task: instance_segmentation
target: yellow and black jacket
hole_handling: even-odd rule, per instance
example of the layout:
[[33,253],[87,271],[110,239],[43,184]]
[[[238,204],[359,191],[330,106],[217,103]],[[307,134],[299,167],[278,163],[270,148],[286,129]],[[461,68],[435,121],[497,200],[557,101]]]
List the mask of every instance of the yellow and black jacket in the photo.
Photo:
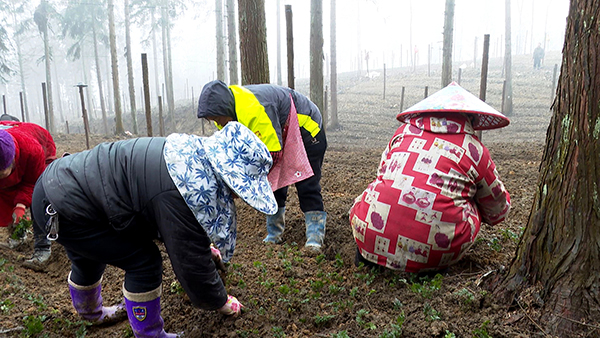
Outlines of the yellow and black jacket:
[[[307,131],[314,137],[320,132],[322,125],[322,117],[318,107],[305,96],[289,88],[270,84],[261,84],[242,86],[234,85],[228,86],[221,81],[215,80],[205,85],[200,96],[197,117],[204,118],[215,116],[228,116],[241,123],[254,132],[265,144],[271,153],[281,151],[283,143],[282,132],[290,111],[292,99],[297,110],[299,126]],[[222,126],[217,125],[219,130]]]

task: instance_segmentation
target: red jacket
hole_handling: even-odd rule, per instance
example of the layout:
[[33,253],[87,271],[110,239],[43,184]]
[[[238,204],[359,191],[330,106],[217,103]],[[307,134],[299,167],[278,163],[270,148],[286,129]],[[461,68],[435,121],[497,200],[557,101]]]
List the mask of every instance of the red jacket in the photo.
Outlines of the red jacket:
[[[15,144],[15,164],[12,173],[7,177],[0,180],[0,196],[3,200],[1,213],[5,215],[8,211],[12,215],[12,209],[17,203],[21,203],[30,208],[34,186],[38,178],[44,170],[47,164],[56,159],[56,149],[55,144],[51,135],[47,130],[34,123],[4,121],[0,121],[0,127],[11,126],[6,131],[13,137]],[[3,210],[9,206],[11,210]]]
[[499,177],[488,150],[475,136],[471,125],[465,117],[454,113],[424,114],[399,127],[383,154],[377,177],[356,200],[350,212],[350,220],[356,242],[361,253],[367,260],[393,269],[411,272],[443,268],[457,262],[475,240],[482,221],[493,225],[502,221],[510,209],[510,197]]

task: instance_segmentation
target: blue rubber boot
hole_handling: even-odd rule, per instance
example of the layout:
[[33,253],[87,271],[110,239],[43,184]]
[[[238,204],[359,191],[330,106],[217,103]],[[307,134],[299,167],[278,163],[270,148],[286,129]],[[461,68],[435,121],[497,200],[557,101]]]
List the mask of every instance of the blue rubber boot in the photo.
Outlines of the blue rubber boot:
[[324,211],[309,211],[305,213],[306,225],[306,236],[307,240],[305,246],[307,248],[315,252],[320,252],[324,241],[327,213]]
[[268,232],[267,237],[262,241],[268,243],[273,243],[278,244],[282,242],[282,235],[284,231],[285,227],[285,207],[280,207],[275,215],[268,215],[266,219],[266,223],[267,231]]

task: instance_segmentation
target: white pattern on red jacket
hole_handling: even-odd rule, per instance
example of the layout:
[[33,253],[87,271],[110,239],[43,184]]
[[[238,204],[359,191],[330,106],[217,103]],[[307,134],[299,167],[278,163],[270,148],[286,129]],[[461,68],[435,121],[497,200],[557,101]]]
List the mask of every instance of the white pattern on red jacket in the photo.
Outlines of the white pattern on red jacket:
[[473,243],[479,231],[482,221],[494,225],[504,220],[510,208],[510,197],[499,177],[488,150],[475,136],[468,118],[462,114],[437,112],[433,114],[424,113],[404,123],[399,127],[383,153],[376,178],[356,200],[350,211],[350,220],[355,240],[362,255],[367,260],[392,269],[414,272],[440,269],[456,263]]

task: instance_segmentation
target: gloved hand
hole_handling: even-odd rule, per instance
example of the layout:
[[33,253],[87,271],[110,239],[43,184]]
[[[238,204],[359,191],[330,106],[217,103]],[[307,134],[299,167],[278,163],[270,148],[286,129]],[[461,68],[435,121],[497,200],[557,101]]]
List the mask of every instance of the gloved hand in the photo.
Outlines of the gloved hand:
[[13,209],[12,220],[13,218],[13,224],[18,224],[24,216],[26,209],[25,207],[19,204]]
[[229,295],[227,301],[224,306],[217,310],[221,313],[225,315],[230,315],[237,316],[241,311],[241,310],[244,306],[238,301],[236,297]]
[[222,257],[219,249],[217,249],[212,242],[210,246],[212,258],[214,262],[218,269],[224,271],[222,272],[226,272],[226,267],[222,260]]

